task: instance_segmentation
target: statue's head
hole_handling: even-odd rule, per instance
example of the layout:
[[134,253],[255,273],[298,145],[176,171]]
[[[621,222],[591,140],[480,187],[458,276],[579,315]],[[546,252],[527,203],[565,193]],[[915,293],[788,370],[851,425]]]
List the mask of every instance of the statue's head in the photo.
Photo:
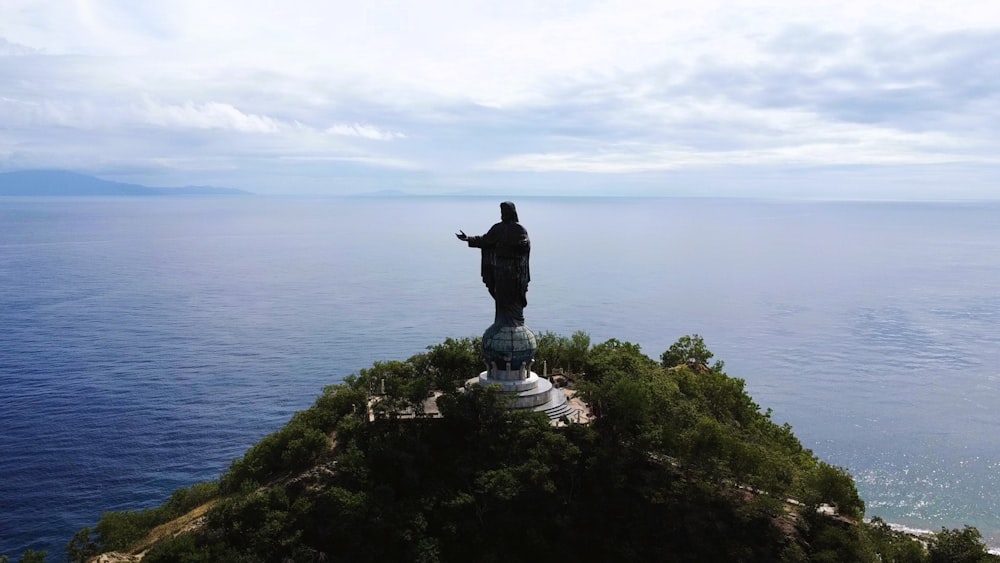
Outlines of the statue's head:
[[501,220],[505,222],[518,222],[518,218],[516,210],[514,203],[509,201],[505,201],[500,204],[501,212]]

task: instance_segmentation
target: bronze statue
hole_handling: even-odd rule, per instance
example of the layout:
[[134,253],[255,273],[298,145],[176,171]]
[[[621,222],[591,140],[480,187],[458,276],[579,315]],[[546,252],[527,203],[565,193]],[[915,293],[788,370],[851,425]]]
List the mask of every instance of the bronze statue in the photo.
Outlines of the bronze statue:
[[457,238],[468,243],[469,247],[481,248],[481,272],[482,278],[496,304],[496,314],[494,324],[509,326],[524,326],[523,308],[527,305],[526,294],[530,279],[529,268],[530,243],[526,229],[519,224],[516,209],[512,202],[507,201],[500,204],[501,212],[501,222],[494,224],[487,233],[481,236],[468,236],[462,231],[456,234]]

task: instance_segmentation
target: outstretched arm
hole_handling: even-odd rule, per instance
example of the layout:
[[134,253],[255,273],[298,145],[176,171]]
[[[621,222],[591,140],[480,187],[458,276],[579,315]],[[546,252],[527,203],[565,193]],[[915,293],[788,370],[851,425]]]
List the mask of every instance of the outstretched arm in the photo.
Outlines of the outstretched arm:
[[468,237],[464,232],[460,230],[459,233],[456,233],[456,237],[460,240],[463,241],[467,241]]

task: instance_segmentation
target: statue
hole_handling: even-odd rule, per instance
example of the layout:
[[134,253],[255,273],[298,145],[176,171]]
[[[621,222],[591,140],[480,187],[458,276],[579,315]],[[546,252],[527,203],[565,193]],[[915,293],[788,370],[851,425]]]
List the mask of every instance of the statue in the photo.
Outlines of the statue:
[[487,233],[481,236],[468,236],[462,231],[456,234],[457,238],[468,243],[469,247],[481,248],[481,273],[483,281],[495,301],[496,309],[494,325],[515,327],[525,325],[523,308],[527,306],[526,293],[530,279],[529,268],[530,243],[526,229],[519,224],[516,209],[512,202],[507,201],[500,204],[501,212],[501,222],[494,224]]
[[566,395],[549,381],[531,370],[538,347],[537,339],[533,331],[525,325],[524,310],[527,304],[526,293],[530,279],[529,268],[530,241],[526,229],[519,224],[516,210],[513,202],[502,202],[501,207],[501,221],[495,224],[483,236],[468,236],[462,230],[455,234],[459,240],[467,242],[468,246],[481,249],[481,276],[495,302],[495,320],[483,333],[481,341],[482,360],[487,368],[478,375],[466,381],[466,386],[499,386],[512,409],[543,412],[553,420],[572,415],[575,411],[568,403]]

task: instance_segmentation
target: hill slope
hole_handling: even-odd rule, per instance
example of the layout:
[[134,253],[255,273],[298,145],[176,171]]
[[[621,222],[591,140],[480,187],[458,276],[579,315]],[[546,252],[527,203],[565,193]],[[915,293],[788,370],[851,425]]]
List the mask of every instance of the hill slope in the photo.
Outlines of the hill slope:
[[[994,562],[974,529],[934,534],[928,548],[881,523],[862,524],[864,506],[848,473],[821,461],[803,447],[787,425],[776,425],[745,392],[743,381],[726,375],[697,337],[683,338],[655,362],[633,344],[612,340],[590,347],[588,342],[572,360],[587,374],[576,379],[579,391],[597,411],[593,424],[552,425],[543,414],[511,412],[497,388],[456,390],[456,383],[479,368],[477,339],[450,339],[404,361],[380,362],[339,384],[327,387],[311,408],[295,414],[285,427],[257,443],[216,482],[177,491],[165,505],[148,511],[105,513],[94,530],[82,529],[67,548],[74,562],[102,552],[119,551],[113,560],[152,563],[208,561],[481,561],[864,562]],[[570,340],[542,334],[537,357],[556,365],[556,354],[566,350]],[[420,416],[430,389],[450,389],[436,400],[441,418]],[[836,505],[840,515],[827,514]]]

